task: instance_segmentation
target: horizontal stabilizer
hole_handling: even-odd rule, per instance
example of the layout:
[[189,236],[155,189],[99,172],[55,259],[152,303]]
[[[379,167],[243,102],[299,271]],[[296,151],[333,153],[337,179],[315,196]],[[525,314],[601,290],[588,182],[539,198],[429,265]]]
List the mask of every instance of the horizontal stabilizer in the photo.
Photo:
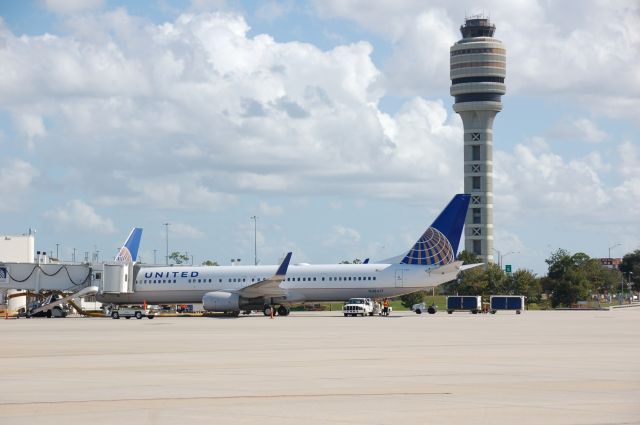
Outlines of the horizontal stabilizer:
[[480,266],[484,265],[484,263],[476,263],[472,264],[467,264],[463,265],[460,269],[460,271],[462,271],[474,268]]

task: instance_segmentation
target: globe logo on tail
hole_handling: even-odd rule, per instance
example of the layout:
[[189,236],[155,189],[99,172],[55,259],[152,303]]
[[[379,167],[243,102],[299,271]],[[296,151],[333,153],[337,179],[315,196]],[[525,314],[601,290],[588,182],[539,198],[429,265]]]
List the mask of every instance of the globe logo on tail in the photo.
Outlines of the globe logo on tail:
[[132,256],[129,250],[126,246],[122,246],[118,254],[115,259],[115,261],[124,264],[128,264],[133,262]]
[[443,265],[451,263],[454,259],[454,253],[451,244],[444,234],[433,227],[429,227],[426,231],[404,258],[401,263],[416,265]]

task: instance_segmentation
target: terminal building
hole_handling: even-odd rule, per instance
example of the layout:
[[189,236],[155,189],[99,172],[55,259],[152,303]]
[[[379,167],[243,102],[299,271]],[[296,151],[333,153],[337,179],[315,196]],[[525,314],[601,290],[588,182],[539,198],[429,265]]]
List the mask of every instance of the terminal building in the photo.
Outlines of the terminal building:
[[495,116],[502,110],[501,98],[506,92],[505,80],[506,74],[506,50],[502,42],[493,37],[496,28],[487,17],[475,16],[466,19],[460,30],[463,38],[450,47],[450,76],[451,82],[450,94],[455,98],[453,110],[461,116],[464,127],[464,192],[471,194],[471,202],[465,222],[465,250],[477,254],[483,263],[493,262],[493,235],[494,231],[493,216],[493,124]]

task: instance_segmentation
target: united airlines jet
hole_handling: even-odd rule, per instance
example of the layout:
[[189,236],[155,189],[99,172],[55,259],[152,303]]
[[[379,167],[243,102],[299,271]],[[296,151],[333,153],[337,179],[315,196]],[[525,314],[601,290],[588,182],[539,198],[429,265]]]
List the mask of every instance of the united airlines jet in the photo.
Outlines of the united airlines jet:
[[[477,265],[462,265],[462,261],[456,261],[456,256],[470,199],[469,194],[457,194],[449,203],[433,223],[407,252],[397,257],[378,263],[355,264],[289,265],[293,253],[288,253],[280,265],[266,266],[200,266],[134,267],[134,292],[128,293],[99,295],[98,300],[104,303],[121,304],[147,303],[152,304],[177,304],[202,303],[205,310],[237,315],[243,310],[261,310],[268,311],[276,306],[278,315],[288,315],[290,306],[295,303],[312,302],[343,301],[352,297],[388,298],[434,287],[455,279],[460,271]],[[115,260],[135,262],[142,229],[134,229]]]

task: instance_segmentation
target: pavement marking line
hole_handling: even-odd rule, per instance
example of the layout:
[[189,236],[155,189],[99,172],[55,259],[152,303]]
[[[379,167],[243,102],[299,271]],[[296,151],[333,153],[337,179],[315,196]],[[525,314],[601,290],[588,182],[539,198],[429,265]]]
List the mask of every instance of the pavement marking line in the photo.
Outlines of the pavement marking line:
[[442,395],[454,395],[450,392],[382,392],[380,393],[339,393],[317,394],[286,394],[264,395],[241,395],[219,396],[178,397],[152,398],[141,398],[135,399],[131,398],[121,399],[103,399],[87,400],[63,401],[14,402],[4,403],[0,402],[0,407],[4,407],[30,405],[43,405],[54,404],[58,405],[69,404],[102,403],[125,402],[141,402],[150,401],[154,402],[161,401],[186,401],[209,400],[230,400],[253,399],[282,399],[286,398],[299,399],[346,397],[407,396]]

